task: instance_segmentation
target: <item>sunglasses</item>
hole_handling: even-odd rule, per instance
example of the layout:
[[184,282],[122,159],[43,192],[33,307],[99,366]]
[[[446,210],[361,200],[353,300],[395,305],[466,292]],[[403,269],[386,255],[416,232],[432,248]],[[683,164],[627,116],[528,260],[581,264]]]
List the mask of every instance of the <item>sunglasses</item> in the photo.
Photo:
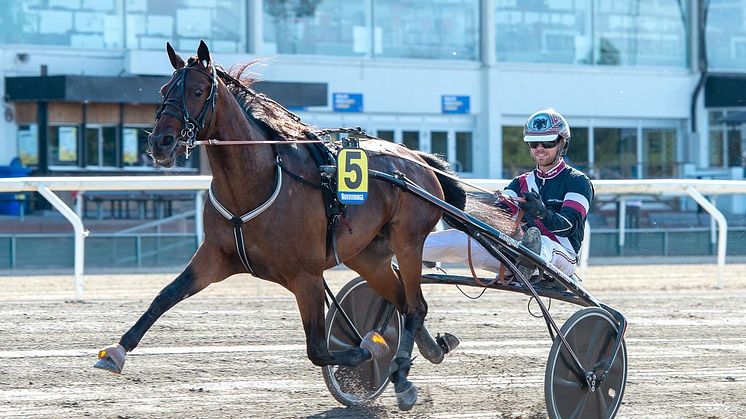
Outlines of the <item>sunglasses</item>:
[[528,144],[530,148],[535,149],[540,145],[545,149],[549,149],[553,148],[557,146],[559,142],[559,140],[554,140],[556,141],[542,142],[529,142]]

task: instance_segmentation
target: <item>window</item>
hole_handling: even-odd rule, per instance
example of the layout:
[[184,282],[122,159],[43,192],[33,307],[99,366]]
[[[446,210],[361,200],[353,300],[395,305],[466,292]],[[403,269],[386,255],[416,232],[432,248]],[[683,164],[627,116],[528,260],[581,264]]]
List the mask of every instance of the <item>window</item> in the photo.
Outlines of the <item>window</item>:
[[126,0],[126,46],[131,49],[153,49],[162,50],[166,41],[171,42],[177,50],[193,50],[201,38],[209,44],[211,52],[244,52],[246,48],[246,39],[245,0],[213,0],[209,1],[179,0],[164,1]]
[[378,130],[377,132],[377,136],[382,139],[392,142],[396,141],[395,140],[395,135],[394,137],[395,132],[392,130]]
[[743,71],[746,66],[746,27],[743,23],[746,18],[746,5],[741,1],[715,0],[709,2],[706,32],[706,44],[708,63],[711,69]]
[[643,178],[669,178],[676,177],[676,129],[642,129],[643,141]]
[[365,55],[370,48],[369,19],[366,2],[319,1],[289,0],[265,0],[263,4],[264,22],[263,42],[264,41],[263,53],[300,54],[313,54],[355,56]]
[[725,152],[724,141],[724,132],[721,130],[714,130],[710,129],[709,146],[709,162],[710,166],[715,167],[724,167],[724,156]]
[[730,111],[709,111],[709,118],[710,127],[709,138],[709,150],[710,166],[715,167],[746,167],[744,160],[744,151],[746,143],[746,124],[743,120],[744,111]]
[[48,151],[48,164],[51,166],[78,166],[78,126],[49,126],[47,131]]
[[584,127],[571,127],[571,138],[569,148],[565,158],[568,164],[585,173],[591,176],[588,150],[589,132],[588,128]]
[[496,12],[497,60],[502,61],[605,65],[688,67],[688,2],[673,0],[641,1],[615,0],[542,1],[496,0]]
[[638,178],[637,167],[637,128],[594,128],[594,142],[595,174],[602,179],[617,179]]
[[402,131],[402,143],[412,150],[420,150],[420,145],[419,138],[420,134],[419,131]]
[[77,1],[57,1],[17,0],[3,3],[3,28],[0,32],[0,44],[20,44],[55,45],[86,49],[123,49],[123,37],[122,0],[96,1],[89,0]]
[[503,154],[503,178],[510,179],[518,175],[526,172],[535,168],[535,164],[531,156],[523,139],[523,126],[502,126],[502,132]]
[[430,133],[431,147],[431,153],[443,157],[446,161],[450,161],[448,154],[448,132],[444,131],[433,131]]
[[265,0],[263,4],[263,54],[306,54],[456,60],[477,60],[479,56],[479,0],[412,0],[403,2],[396,0],[345,1]]
[[727,133],[727,157],[728,167],[744,167],[744,158],[742,144],[743,141],[742,130],[743,125],[729,125]]
[[687,2],[672,0],[644,1],[614,0],[594,0],[594,63],[601,65],[662,66],[686,68],[688,64],[687,31]]
[[56,45],[84,49],[153,49],[162,50],[166,41],[170,41],[175,48],[193,50],[200,39],[207,40],[212,52],[244,52],[246,48],[245,0],[179,0],[159,1],[137,0],[44,0],[15,0],[3,3],[3,29],[0,33],[0,44],[19,44]]
[[112,126],[106,127],[97,127],[87,126],[85,130],[85,136],[84,140],[85,148],[85,163],[86,167],[117,167],[117,128]]
[[374,29],[374,50],[372,55],[379,57],[474,60],[478,59],[479,37],[479,0],[373,0]]
[[590,0],[571,2],[558,2],[497,0],[495,16],[496,20],[496,41],[498,61],[519,62],[574,63],[590,63],[592,48],[591,18],[592,14]]
[[472,149],[472,132],[456,132],[456,167],[458,172],[473,172]]

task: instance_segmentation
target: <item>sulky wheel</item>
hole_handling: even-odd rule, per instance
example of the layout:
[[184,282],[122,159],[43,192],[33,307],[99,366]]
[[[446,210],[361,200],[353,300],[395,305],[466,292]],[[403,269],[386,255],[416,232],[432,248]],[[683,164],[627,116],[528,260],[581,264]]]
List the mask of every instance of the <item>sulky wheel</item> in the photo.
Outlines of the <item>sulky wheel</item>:
[[[389,346],[389,352],[381,358],[363,362],[356,367],[340,366],[326,366],[322,368],[323,377],[328,388],[335,399],[346,406],[357,406],[373,400],[383,392],[389,383],[389,366],[398,348],[400,336],[401,318],[398,312],[385,300],[372,290],[362,278],[358,277],[346,284],[336,296],[343,309],[362,336],[372,330],[380,331],[390,307],[393,311],[388,323],[390,328],[384,335]],[[326,317],[326,341],[330,351],[337,351],[357,346],[357,338],[333,303]]]
[[[624,392],[627,375],[627,355],[624,341],[605,379],[592,392],[584,379],[579,378],[573,360],[561,339],[557,335],[552,346],[546,368],[545,383],[545,397],[549,418],[613,418],[619,409]],[[561,331],[582,365],[588,370],[592,369],[596,376],[601,376],[613,353],[615,342],[619,327],[613,316],[603,309],[593,307],[580,310],[571,316],[562,326]]]

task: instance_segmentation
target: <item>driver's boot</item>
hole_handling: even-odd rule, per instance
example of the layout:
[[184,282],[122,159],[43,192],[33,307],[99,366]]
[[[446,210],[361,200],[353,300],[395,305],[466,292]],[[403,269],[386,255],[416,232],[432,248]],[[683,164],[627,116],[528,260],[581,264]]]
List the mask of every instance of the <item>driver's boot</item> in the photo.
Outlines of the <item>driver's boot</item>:
[[[521,240],[521,244],[536,254],[540,256],[542,242],[541,239],[541,231],[536,227],[530,227],[524,234]],[[534,264],[531,262],[518,260],[517,266],[519,271],[526,279],[530,281],[535,268]]]

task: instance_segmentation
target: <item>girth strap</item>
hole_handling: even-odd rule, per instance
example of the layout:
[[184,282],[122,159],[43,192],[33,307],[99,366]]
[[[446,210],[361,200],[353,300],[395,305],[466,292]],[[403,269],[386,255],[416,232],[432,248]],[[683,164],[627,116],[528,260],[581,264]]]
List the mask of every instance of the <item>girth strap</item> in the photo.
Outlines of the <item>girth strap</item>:
[[218,212],[231,223],[233,228],[234,238],[239,258],[246,269],[251,275],[257,276],[251,266],[250,261],[246,252],[242,229],[243,224],[256,217],[266,210],[276,199],[281,189],[282,183],[282,171],[279,165],[279,155],[278,157],[276,183],[275,189],[271,196],[262,204],[253,210],[239,217],[234,215],[219,202],[214,193],[211,182],[208,192],[209,200]]

